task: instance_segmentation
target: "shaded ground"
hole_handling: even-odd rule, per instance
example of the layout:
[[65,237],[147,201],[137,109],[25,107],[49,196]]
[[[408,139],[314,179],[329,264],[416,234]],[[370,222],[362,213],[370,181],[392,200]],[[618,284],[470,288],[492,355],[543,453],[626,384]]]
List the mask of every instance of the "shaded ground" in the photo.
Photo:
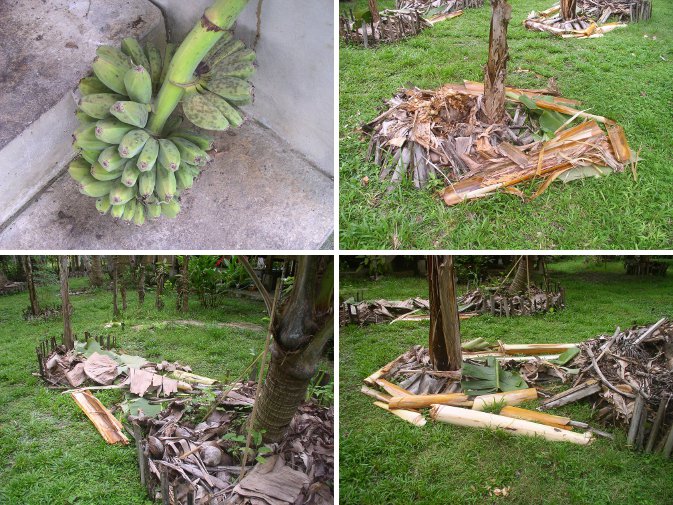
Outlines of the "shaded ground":
[[[363,378],[404,352],[413,344],[427,344],[429,323],[425,321],[342,328],[340,336],[340,502],[345,504],[414,503],[451,503],[470,504],[499,503],[503,498],[489,497],[489,488],[511,487],[507,503],[596,504],[632,503],[647,504],[668,504],[673,502],[673,485],[670,479],[673,463],[659,457],[632,453],[624,449],[626,433],[616,429],[617,441],[601,439],[587,447],[512,436],[502,433],[431,423],[419,429],[373,406],[370,399],[359,392]],[[506,343],[566,342],[583,340],[604,333],[612,333],[616,326],[653,323],[662,316],[673,314],[673,277],[627,277],[620,262],[603,265],[572,259],[550,265],[553,277],[566,288],[567,306],[563,311],[543,315],[507,318],[480,316],[461,322],[463,340],[481,337],[491,341],[501,339]],[[349,297],[359,291],[365,299],[403,299],[415,296],[427,297],[427,280],[414,277],[395,278],[388,276],[377,282],[350,278],[340,285],[340,297]],[[554,413],[587,422],[592,418],[588,404],[577,404],[556,409]]]

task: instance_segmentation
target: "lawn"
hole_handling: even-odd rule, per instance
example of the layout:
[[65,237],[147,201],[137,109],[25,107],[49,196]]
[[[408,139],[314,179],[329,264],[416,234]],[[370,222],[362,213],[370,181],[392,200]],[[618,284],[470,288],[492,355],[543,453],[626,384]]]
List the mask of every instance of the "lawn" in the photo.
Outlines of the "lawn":
[[[548,442],[543,440],[430,422],[423,428],[414,427],[372,405],[372,400],[359,392],[363,378],[416,344],[427,345],[429,322],[405,322],[358,327],[346,326],[340,333],[340,504],[416,504],[445,503],[468,504],[500,503],[525,504],[673,504],[673,461],[631,452],[624,448],[626,435],[623,430],[615,429],[616,440],[598,439],[590,446]],[[553,276],[567,289],[567,309],[552,314],[506,318],[479,316],[460,322],[464,340],[480,337],[493,341],[499,338],[508,343],[562,342],[579,341],[604,333],[612,333],[616,326],[653,323],[662,316],[673,314],[673,277],[658,278],[626,276],[619,261],[601,265],[577,257],[549,265]],[[427,297],[427,281],[420,277],[386,277],[376,283],[350,277],[340,285],[340,297],[349,297],[360,291],[365,299],[404,299],[411,296]],[[587,422],[591,420],[591,406],[582,403],[555,409],[554,413]],[[507,499],[489,496],[489,487],[512,489]]]
[[[31,375],[37,368],[35,347],[42,336],[61,336],[62,323],[59,319],[46,322],[25,322],[20,315],[29,302],[26,292],[0,298],[0,504],[114,504],[125,505],[150,503],[140,482],[135,446],[108,446],[69,395],[61,395],[60,391],[47,389],[39,379]],[[125,329],[117,327],[107,330],[102,326],[112,318],[112,294],[104,289],[91,294],[71,296],[74,313],[72,318],[74,333],[115,334],[124,351],[143,356],[154,361],[169,360],[191,365],[195,373],[223,380],[234,380],[263,348],[266,331],[233,328],[199,327],[180,327],[165,325],[137,330],[130,327],[180,319],[194,319],[206,322],[247,322],[266,327],[266,311],[262,301],[231,298],[215,309],[202,309],[194,296],[190,301],[190,311],[187,315],[176,313],[173,290],[165,296],[166,308],[160,313],[154,309],[154,291],[148,291],[144,307],[138,307],[136,292],[128,291],[129,307],[124,315]],[[56,284],[38,288],[38,296],[42,304],[60,303]],[[102,391],[94,393],[109,408],[122,397],[120,391]],[[71,289],[87,287],[88,279],[71,279]]]
[[[415,190],[408,179],[387,194],[388,183],[378,181],[379,168],[366,159],[368,141],[357,128],[380,113],[383,105],[399,88],[411,85],[431,89],[448,82],[483,79],[483,67],[487,59],[490,7],[467,9],[463,16],[441,23],[415,37],[371,50],[340,43],[340,122],[339,133],[340,193],[340,249],[665,249],[673,242],[673,201],[670,196],[673,184],[671,132],[673,128],[673,2],[654,2],[652,20],[614,31],[601,38],[582,40],[558,39],[548,34],[524,30],[523,21],[531,10],[550,8],[554,0],[515,0],[509,30],[508,85],[541,88],[553,77],[564,96],[582,101],[582,108],[618,121],[624,128],[632,148],[640,151],[637,182],[629,171],[600,179],[586,179],[566,184],[554,183],[542,196],[527,204],[505,193],[447,208],[430,190]],[[366,0],[340,3],[341,9],[352,8],[355,12],[367,5]],[[394,1],[380,1],[380,8],[391,7]],[[366,175],[370,182],[365,186],[361,181]],[[522,189],[528,192],[532,188],[524,184]]]

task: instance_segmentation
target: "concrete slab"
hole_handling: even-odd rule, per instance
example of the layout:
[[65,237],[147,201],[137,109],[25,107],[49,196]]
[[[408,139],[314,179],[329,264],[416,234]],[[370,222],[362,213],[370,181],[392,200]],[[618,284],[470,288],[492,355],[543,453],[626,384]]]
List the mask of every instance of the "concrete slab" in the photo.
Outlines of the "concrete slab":
[[0,174],[3,190],[0,194],[0,224],[16,212],[62,170],[71,156],[71,134],[77,124],[73,113],[76,107],[72,94],[80,79],[89,73],[96,48],[103,44],[117,45],[123,37],[149,38],[158,42],[165,39],[165,25],[160,10],[147,0],[5,0],[0,3],[0,123]]
[[333,181],[274,133],[255,122],[249,121],[240,128],[217,135],[215,160],[207,167],[191,189],[182,196],[182,211],[174,221],[163,218],[140,227],[97,214],[93,199],[79,194],[76,184],[66,173],[61,176],[0,232],[0,249],[58,250],[75,249],[122,249],[135,250],[206,249],[210,250],[241,249],[257,250],[270,249],[303,250],[318,249],[331,240],[333,227]]

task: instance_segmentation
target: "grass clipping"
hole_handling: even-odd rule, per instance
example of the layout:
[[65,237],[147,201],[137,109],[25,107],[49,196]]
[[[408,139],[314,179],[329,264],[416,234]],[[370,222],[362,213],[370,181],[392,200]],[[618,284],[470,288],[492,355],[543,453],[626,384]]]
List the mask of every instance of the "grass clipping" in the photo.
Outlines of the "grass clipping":
[[[502,188],[526,200],[538,197],[556,177],[565,181],[623,171],[627,165],[637,159],[627,142],[623,129],[613,121],[578,109],[579,102],[559,97],[555,90],[507,88],[507,106],[506,117],[502,124],[489,124],[483,106],[483,84],[466,80],[463,84],[447,84],[437,90],[403,89],[387,103],[388,109],[362,128],[371,135],[368,156],[381,166],[380,179],[395,183],[408,176],[417,188],[424,187],[431,180],[443,180],[445,188],[438,192],[448,206],[464,201],[487,196]],[[543,182],[532,196],[527,196],[513,185],[540,178]]]

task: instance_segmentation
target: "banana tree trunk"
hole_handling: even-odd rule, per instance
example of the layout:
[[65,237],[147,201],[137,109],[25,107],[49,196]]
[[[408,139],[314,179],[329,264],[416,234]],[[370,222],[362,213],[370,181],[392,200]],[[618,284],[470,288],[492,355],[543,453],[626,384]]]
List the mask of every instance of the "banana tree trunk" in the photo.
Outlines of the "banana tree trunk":
[[523,254],[520,258],[515,276],[509,288],[509,292],[512,294],[517,294],[526,291],[529,286],[530,276],[530,257]]
[[69,285],[68,256],[59,256],[59,267],[62,310],[63,323],[64,327],[63,336],[63,344],[68,351],[74,348],[74,341],[73,337],[70,317],[72,312],[72,308],[69,301]]
[[101,260],[101,256],[95,255],[91,257],[91,265],[89,271],[89,277],[90,285],[94,287],[101,287],[103,284],[103,276]]
[[157,260],[155,264],[156,288],[156,294],[155,305],[156,309],[160,311],[164,308],[164,303],[162,298],[163,290],[165,279],[165,264],[163,258]]
[[112,258],[113,264],[113,270],[112,274],[113,278],[112,280],[113,302],[113,317],[117,318],[120,314],[117,297],[118,297],[118,263],[117,258],[113,256]]
[[32,263],[32,258],[29,256],[22,256],[24,272],[25,272],[29,295],[31,310],[32,315],[38,316],[40,312],[38,300],[33,276]]
[[254,430],[263,431],[265,442],[279,441],[283,436],[301,402],[305,400],[306,392],[311,379],[317,371],[325,346],[333,338],[333,258],[328,256],[300,256],[298,261],[294,284],[290,295],[279,312],[273,331],[274,339],[270,347],[271,358],[267,374],[260,391],[253,421]]
[[190,259],[188,255],[184,255],[181,273],[182,298],[181,307],[182,312],[188,312],[189,278],[189,259]]
[[138,282],[137,286],[138,296],[138,303],[140,307],[144,304],[145,292],[145,256],[141,256],[139,259],[138,274]]
[[443,256],[431,256],[427,256],[428,270],[430,316],[429,350],[431,362],[436,370],[443,371],[451,371],[460,370],[462,366],[462,355],[460,339],[460,327],[456,293],[455,273],[453,263],[453,257],[449,255]]
[[503,122],[505,115],[505,91],[506,65],[508,57],[507,32],[508,24],[511,18],[511,5],[505,0],[491,0],[492,12],[489,41],[489,54],[484,77],[484,103],[485,111],[489,121],[495,125]]
[[560,4],[561,10],[561,14],[563,21],[569,21],[575,19],[577,16],[577,0],[561,0]]

